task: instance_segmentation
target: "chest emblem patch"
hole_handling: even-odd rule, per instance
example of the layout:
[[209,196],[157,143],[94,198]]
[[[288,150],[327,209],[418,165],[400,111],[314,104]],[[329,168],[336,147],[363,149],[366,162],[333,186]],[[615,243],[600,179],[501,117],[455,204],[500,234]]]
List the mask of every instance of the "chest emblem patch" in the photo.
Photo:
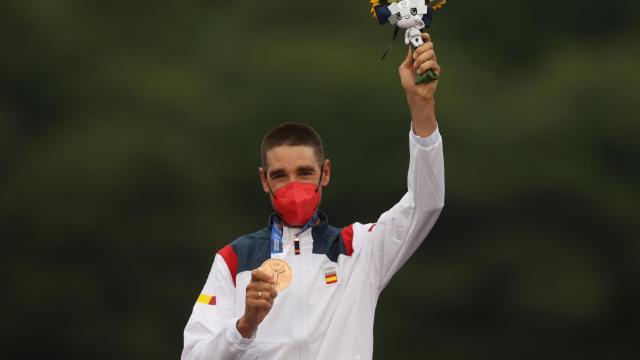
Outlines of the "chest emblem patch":
[[336,284],[338,280],[337,275],[336,267],[332,265],[333,266],[328,266],[323,269],[324,275],[324,280],[326,285]]

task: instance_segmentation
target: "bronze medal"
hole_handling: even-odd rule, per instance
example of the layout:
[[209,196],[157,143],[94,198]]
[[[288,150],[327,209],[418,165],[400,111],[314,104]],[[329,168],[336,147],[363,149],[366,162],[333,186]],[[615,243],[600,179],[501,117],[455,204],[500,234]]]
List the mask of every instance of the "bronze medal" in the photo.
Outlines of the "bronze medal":
[[287,262],[281,259],[277,258],[273,258],[265,261],[261,266],[259,270],[263,272],[272,278],[273,284],[278,292],[279,292],[287,288],[290,284],[292,280],[292,270]]

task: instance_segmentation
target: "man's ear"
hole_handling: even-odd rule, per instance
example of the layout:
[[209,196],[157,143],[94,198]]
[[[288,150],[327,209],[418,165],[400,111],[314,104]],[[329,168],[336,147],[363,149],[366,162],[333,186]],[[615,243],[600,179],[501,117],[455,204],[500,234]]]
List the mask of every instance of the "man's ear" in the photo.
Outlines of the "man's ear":
[[330,159],[325,159],[324,163],[323,164],[323,178],[321,181],[322,186],[325,187],[329,184],[330,180],[331,170],[331,166]]
[[266,193],[270,193],[267,181],[267,172],[261,165],[258,170],[259,170],[259,176],[263,190]]

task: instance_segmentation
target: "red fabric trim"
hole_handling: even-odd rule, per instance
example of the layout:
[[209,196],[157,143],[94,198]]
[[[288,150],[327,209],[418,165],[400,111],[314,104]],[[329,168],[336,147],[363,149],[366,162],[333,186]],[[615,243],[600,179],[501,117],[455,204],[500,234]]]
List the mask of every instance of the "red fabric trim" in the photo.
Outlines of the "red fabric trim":
[[342,229],[340,234],[344,243],[346,251],[346,256],[351,256],[353,252],[353,224]]
[[222,256],[226,263],[230,271],[234,286],[236,285],[236,278],[238,262],[237,255],[231,245],[226,245],[225,247],[218,251],[218,254]]
[[375,224],[372,224],[368,230],[368,232],[372,232],[377,223],[373,223]]

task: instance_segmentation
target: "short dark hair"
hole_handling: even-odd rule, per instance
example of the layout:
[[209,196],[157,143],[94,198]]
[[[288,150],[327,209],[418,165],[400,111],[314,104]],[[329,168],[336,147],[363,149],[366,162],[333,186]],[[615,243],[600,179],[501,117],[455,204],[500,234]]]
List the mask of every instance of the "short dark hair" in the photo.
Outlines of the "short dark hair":
[[263,138],[261,145],[261,157],[263,167],[266,167],[266,155],[268,151],[276,147],[284,145],[291,146],[298,146],[302,145],[312,147],[318,162],[321,168],[324,157],[324,150],[322,141],[319,135],[311,126],[300,123],[283,123],[269,130]]

